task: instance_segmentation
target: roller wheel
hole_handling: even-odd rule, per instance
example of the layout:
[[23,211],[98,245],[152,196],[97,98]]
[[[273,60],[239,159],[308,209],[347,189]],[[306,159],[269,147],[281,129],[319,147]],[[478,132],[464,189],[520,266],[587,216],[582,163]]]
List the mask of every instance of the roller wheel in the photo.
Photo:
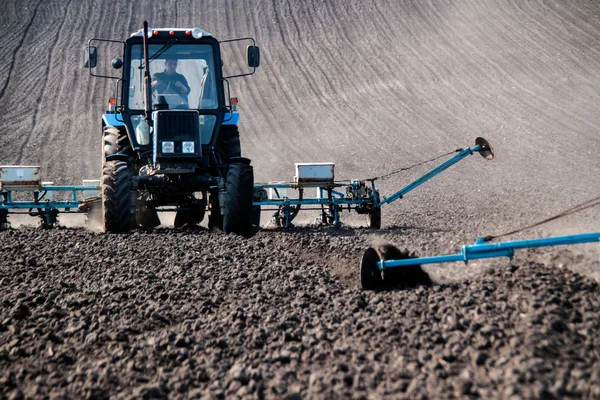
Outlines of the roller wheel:
[[[386,268],[382,273],[383,280],[386,288],[409,287],[414,287],[421,285],[430,286],[432,282],[428,274],[424,271],[420,265]],[[391,244],[387,243],[382,243],[377,246],[377,253],[382,260],[403,260],[416,257],[406,249],[402,250]]]
[[377,262],[381,260],[401,260],[415,257],[406,250],[401,250],[388,243],[379,243],[375,248],[371,247],[364,253],[361,263],[361,282],[363,290],[373,290],[380,289],[384,290],[398,288],[415,287],[419,285],[431,286],[432,282],[428,274],[418,265],[399,267],[393,267],[380,270],[377,267]]
[[253,200],[254,180],[253,169],[248,159],[241,159],[230,165],[228,169],[226,188],[226,198],[225,213],[223,221],[223,231],[226,233],[236,233],[243,236],[249,236],[251,232],[253,208],[252,204]]
[[361,285],[363,290],[375,290],[381,286],[383,282],[381,269],[380,271],[377,264],[380,259],[377,252],[374,248],[370,248],[365,251],[362,258],[360,267]]
[[127,162],[121,161],[109,161],[104,163],[103,168],[101,184],[102,200],[102,208],[103,230],[106,232],[117,233],[130,231],[134,221],[131,204],[130,181],[130,175]]
[[379,207],[375,207],[369,211],[368,216],[368,227],[372,229],[380,229],[381,227],[381,208]]

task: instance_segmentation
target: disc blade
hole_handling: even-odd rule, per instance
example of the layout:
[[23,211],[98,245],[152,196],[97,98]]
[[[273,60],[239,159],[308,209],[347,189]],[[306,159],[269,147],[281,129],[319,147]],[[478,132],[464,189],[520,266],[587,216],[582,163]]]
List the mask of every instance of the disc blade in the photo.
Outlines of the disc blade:
[[480,148],[479,152],[481,156],[488,160],[492,160],[494,157],[494,151],[490,143],[485,139],[481,137],[477,137],[475,142],[476,146],[480,146]]

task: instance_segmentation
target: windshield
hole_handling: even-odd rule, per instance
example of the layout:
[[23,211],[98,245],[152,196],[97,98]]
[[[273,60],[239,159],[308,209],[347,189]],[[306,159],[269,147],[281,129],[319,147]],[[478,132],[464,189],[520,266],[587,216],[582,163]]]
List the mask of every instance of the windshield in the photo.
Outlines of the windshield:
[[[150,71],[152,82],[152,104],[167,103],[169,109],[216,109],[218,105],[214,68],[213,51],[211,45],[187,44],[168,44],[149,45]],[[129,96],[128,107],[133,110],[145,108],[143,84],[143,48],[141,44],[132,46],[131,54]]]

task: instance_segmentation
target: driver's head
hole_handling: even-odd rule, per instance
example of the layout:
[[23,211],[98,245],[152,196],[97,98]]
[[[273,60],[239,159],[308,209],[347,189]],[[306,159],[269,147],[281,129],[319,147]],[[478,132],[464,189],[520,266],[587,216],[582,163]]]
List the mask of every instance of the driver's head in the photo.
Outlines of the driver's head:
[[177,68],[178,61],[175,59],[166,59],[165,62],[165,71],[170,75],[175,73]]

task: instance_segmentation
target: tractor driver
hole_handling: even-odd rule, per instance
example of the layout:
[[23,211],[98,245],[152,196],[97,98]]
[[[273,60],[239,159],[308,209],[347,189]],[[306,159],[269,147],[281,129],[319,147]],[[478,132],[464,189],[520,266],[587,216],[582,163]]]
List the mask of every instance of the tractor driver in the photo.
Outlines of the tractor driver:
[[158,95],[167,95],[167,102],[175,108],[189,108],[188,95],[191,90],[189,85],[184,75],[176,72],[178,61],[175,59],[165,59],[165,71],[153,74],[153,79],[151,83],[153,90]]

